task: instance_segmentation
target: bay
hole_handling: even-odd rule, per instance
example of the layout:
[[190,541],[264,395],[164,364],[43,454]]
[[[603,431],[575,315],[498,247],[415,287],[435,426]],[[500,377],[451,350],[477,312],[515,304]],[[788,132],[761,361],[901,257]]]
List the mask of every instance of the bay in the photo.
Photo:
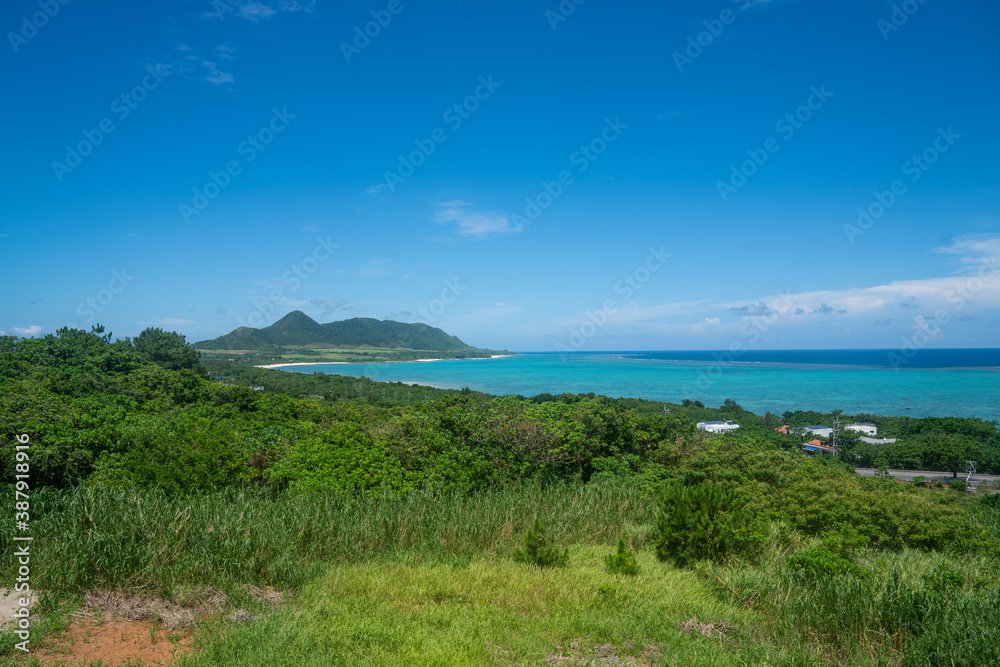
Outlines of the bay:
[[911,417],[942,416],[976,417],[1000,421],[1000,350],[923,350],[907,359],[896,350],[797,350],[745,351],[737,356],[721,352],[676,352],[528,353],[493,359],[455,360],[377,364],[322,364],[288,367],[281,370],[309,373],[320,372],[392,382],[406,382],[453,389],[467,388],[492,394],[533,396],[542,393],[592,393],[614,397],[631,397],[679,403],[685,399],[698,400],[709,406],[719,406],[727,398],[760,415],[767,409],[779,415],[788,410],[843,410],[849,414],[868,413]]

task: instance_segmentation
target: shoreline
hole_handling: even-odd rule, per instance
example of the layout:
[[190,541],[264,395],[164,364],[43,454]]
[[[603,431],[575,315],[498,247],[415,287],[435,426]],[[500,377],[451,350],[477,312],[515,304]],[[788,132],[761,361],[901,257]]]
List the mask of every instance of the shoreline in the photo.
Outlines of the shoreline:
[[254,368],[271,369],[299,366],[336,365],[353,365],[357,366],[362,365],[380,364],[401,363],[411,363],[441,361],[472,361],[510,357],[516,355],[492,355],[489,357],[480,357],[468,359],[442,359],[432,358],[398,361],[358,362],[292,362],[262,365],[255,365]]

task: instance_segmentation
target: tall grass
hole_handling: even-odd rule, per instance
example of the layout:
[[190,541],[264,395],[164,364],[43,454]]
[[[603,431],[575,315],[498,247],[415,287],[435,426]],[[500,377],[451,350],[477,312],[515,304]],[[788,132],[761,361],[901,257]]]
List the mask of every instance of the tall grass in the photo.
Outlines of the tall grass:
[[[642,539],[642,525],[651,522],[654,505],[639,491],[626,484],[572,484],[544,486],[526,483],[474,495],[413,495],[403,498],[361,498],[338,495],[306,496],[266,495],[250,490],[230,490],[204,495],[170,496],[155,490],[80,488],[65,491],[39,490],[32,495],[32,585],[54,591],[72,591],[106,587],[149,588],[167,592],[178,584],[211,585],[226,588],[243,584],[295,589],[320,574],[331,563],[350,563],[382,559],[463,560],[479,554],[510,553],[537,516],[549,527],[550,536],[556,544],[613,544],[623,535],[637,545]],[[13,525],[4,518],[0,522],[0,544],[7,555],[3,567],[8,576],[13,570]]]
[[[721,589],[729,601],[760,611],[764,633],[792,647],[815,647],[825,652],[827,660],[838,664],[867,663],[912,666],[949,665],[955,667],[1000,664],[1000,646],[995,639],[1000,622],[1000,594],[994,560],[965,557],[956,559],[904,549],[903,553],[870,553],[858,562],[868,567],[867,575],[810,575],[791,569],[780,555],[772,554],[758,567],[742,567],[714,572]],[[935,586],[923,576],[942,568],[961,570],[966,583],[945,589]]]

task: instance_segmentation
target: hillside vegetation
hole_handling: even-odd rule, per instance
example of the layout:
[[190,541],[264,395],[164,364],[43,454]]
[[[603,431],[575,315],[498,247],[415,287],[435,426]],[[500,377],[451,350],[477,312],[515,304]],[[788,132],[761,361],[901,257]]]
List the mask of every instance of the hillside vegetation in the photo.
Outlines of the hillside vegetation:
[[298,361],[302,360],[329,361],[367,361],[406,360],[429,356],[456,358],[488,357],[497,351],[476,348],[441,330],[423,323],[406,323],[368,318],[355,318],[321,324],[300,311],[293,311],[270,326],[260,329],[240,327],[230,333],[215,339],[196,343],[194,347],[202,351],[208,359],[225,358],[235,356],[256,360]]
[[[15,435],[30,435],[32,586],[61,597],[98,589],[152,590],[169,599],[197,587],[216,587],[247,606],[246,586],[273,587],[293,593],[290,605],[238,626],[221,619],[210,621],[189,664],[406,664],[431,655],[435,664],[723,664],[979,665],[1000,662],[994,634],[1000,623],[1000,509],[997,502],[948,488],[928,489],[880,478],[859,478],[848,463],[803,455],[800,438],[774,432],[774,415],[755,416],[729,400],[718,409],[587,395],[500,397],[323,375],[308,376],[223,364],[206,369],[183,337],[151,328],[132,340],[113,341],[110,334],[65,329],[40,339],[0,338],[0,447],[5,482],[13,482]],[[985,456],[996,452],[996,425],[976,420],[915,420],[897,424],[927,437],[967,437]],[[558,558],[546,569],[513,558],[540,530]],[[0,515],[3,576],[15,577],[13,511]],[[710,437],[693,426],[704,418],[732,418],[744,426],[734,434]],[[623,558],[635,551],[632,574],[607,572],[602,563],[617,550]],[[0,634],[0,650],[12,654],[14,637]]]

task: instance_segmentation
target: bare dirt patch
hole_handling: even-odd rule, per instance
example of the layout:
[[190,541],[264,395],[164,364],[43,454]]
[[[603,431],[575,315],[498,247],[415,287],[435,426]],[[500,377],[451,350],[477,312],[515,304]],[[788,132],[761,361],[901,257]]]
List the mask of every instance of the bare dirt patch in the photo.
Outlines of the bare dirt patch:
[[[85,592],[80,609],[71,613],[71,620],[65,632],[57,637],[48,638],[37,648],[33,647],[30,656],[45,665],[87,665],[100,660],[109,667],[139,663],[143,665],[171,665],[181,656],[192,651],[196,623],[224,615],[233,622],[245,622],[256,618],[242,609],[230,613],[225,610],[229,599],[225,593],[217,589],[209,588],[182,594],[175,600],[126,593],[121,591]],[[247,593],[256,600],[266,601],[272,608],[283,601],[282,592],[252,587],[246,587]]]
[[170,665],[181,655],[192,651],[193,633],[190,629],[171,630],[161,626],[155,622],[141,621],[78,619],[71,623],[65,635],[59,639],[47,642],[43,648],[32,650],[31,657],[46,665],[62,664],[69,665],[86,665],[99,660],[112,667],[116,667],[130,661],[134,664],[137,660],[145,665]]

